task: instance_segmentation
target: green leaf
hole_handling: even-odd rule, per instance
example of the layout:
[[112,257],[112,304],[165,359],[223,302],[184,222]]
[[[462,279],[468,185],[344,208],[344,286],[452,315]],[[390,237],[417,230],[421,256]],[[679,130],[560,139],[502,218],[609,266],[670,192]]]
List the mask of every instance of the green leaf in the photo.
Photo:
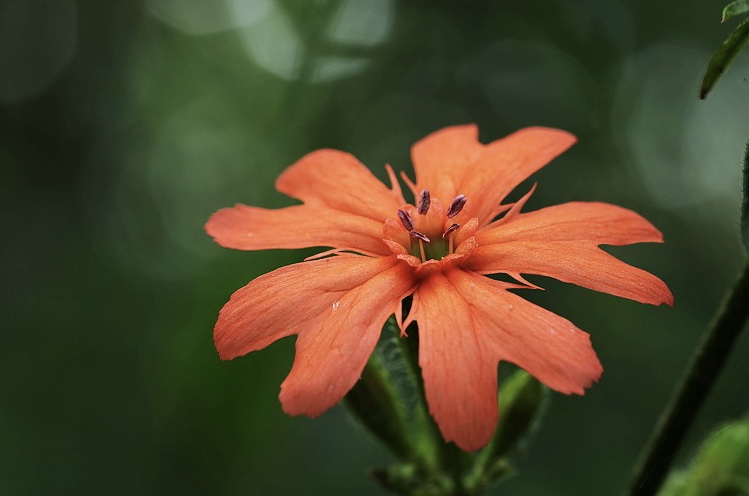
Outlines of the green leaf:
[[749,0],[736,0],[726,5],[723,11],[721,22],[724,22],[731,17],[747,13],[749,13]]
[[741,211],[741,231],[743,242],[748,252],[749,250],[749,141],[747,141],[745,152],[743,168],[743,197]]
[[739,52],[749,40],[749,17],[740,24],[722,44],[713,56],[710,61],[700,89],[700,99],[704,99],[715,84]]

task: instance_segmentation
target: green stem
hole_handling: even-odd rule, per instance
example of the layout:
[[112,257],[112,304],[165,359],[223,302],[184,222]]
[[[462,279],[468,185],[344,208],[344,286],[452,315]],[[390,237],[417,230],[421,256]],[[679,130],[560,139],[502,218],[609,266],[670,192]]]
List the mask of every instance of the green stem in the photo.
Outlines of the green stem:
[[683,439],[709,393],[749,315],[749,260],[730,293],[726,296],[705,333],[673,395],[658,421],[650,440],[636,468],[627,494],[631,496],[654,496],[661,486]]

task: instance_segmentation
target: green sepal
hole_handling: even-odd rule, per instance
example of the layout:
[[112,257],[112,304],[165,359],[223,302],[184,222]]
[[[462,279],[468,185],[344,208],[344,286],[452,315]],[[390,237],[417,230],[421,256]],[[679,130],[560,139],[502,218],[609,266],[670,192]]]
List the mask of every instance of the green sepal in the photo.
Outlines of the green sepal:
[[492,439],[486,448],[479,454],[470,478],[469,487],[486,487],[511,475],[514,469],[507,458],[519,450],[537,426],[547,404],[549,389],[523,370],[517,370],[508,378],[500,388],[499,399],[500,416],[498,424]]
[[360,379],[344,398],[344,404],[357,420],[372,434],[378,439],[395,455],[400,459],[407,460],[412,459],[414,455],[414,446],[402,400],[397,392],[390,372],[376,350],[369,359]]
[[744,14],[749,12],[749,0],[736,0],[726,5],[723,11],[721,22],[724,22],[731,17]]
[[508,456],[514,453],[533,430],[540,417],[548,395],[548,389],[524,371],[518,370],[503,382],[499,395],[500,419],[493,438],[483,451],[466,453],[453,443],[444,441],[436,424],[428,412],[418,360],[418,330],[413,323],[407,330],[408,338],[403,337],[392,317],[386,324],[380,342],[365,368],[360,380],[344,399],[345,404],[356,419],[400,459],[401,463],[372,470],[371,475],[381,486],[390,491],[409,496],[481,496],[487,487],[510,476],[514,470]]
[[438,473],[424,474],[417,466],[410,464],[402,464],[383,468],[372,469],[371,473],[372,477],[384,488],[389,491],[403,495],[414,496],[442,496],[455,494],[454,482],[446,475]]
[[739,52],[749,40],[749,17],[737,26],[727,39],[720,46],[711,59],[701,85],[699,95],[700,99],[704,99],[712,88],[728,67]]
[[743,172],[743,194],[741,210],[741,234],[744,245],[749,253],[749,141],[747,141],[744,157]]
[[526,372],[522,370],[516,370],[500,389],[499,397],[500,417],[496,431],[486,451],[486,455],[492,460],[512,454],[533,431],[544,410],[548,397],[548,388]]
[[703,444],[687,469],[671,475],[663,489],[659,492],[659,496],[744,496],[749,495],[749,414],[736,423],[729,424],[714,431]]

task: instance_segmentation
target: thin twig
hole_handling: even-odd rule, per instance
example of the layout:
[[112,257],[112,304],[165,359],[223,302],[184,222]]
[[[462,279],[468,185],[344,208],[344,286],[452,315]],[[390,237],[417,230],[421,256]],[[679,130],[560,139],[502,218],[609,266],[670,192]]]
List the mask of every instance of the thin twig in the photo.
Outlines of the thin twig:
[[705,333],[675,391],[673,396],[661,415],[648,444],[635,470],[627,495],[634,496],[653,496],[659,490],[674,460],[677,451],[724,365],[736,340],[749,317],[749,260],[733,288],[726,296]]

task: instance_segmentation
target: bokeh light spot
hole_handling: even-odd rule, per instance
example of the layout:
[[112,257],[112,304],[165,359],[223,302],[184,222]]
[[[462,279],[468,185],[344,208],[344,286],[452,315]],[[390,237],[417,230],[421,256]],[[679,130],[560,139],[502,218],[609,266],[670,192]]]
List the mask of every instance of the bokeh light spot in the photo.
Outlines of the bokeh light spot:
[[699,203],[722,196],[737,196],[738,192],[740,152],[743,148],[749,123],[749,113],[736,111],[736,103],[746,97],[746,87],[739,73],[729,71],[721,81],[719,91],[714,91],[706,101],[700,101],[697,96],[700,78],[710,53],[673,42],[656,45],[630,57],[625,63],[613,110],[613,125],[621,146],[630,155],[626,157],[636,168],[653,200],[664,207],[677,207]]
[[229,0],[225,2],[213,0],[144,0],[144,5],[147,11],[154,17],[166,23],[172,27],[187,34],[196,35],[210,34],[229,30],[252,23],[262,18],[270,7],[272,0],[255,0],[249,1]]
[[368,59],[349,57],[321,57],[316,62],[310,81],[320,83],[331,81],[344,77],[350,76],[360,72],[366,68],[368,64]]
[[256,64],[266,70],[286,80],[297,80],[301,59],[304,55],[304,43],[287,16],[277,5],[273,4],[263,15],[254,22],[242,28],[239,32],[247,53]]
[[393,0],[346,0],[341,6],[330,27],[330,37],[333,41],[350,44],[374,45],[384,42],[390,34],[393,22]]

